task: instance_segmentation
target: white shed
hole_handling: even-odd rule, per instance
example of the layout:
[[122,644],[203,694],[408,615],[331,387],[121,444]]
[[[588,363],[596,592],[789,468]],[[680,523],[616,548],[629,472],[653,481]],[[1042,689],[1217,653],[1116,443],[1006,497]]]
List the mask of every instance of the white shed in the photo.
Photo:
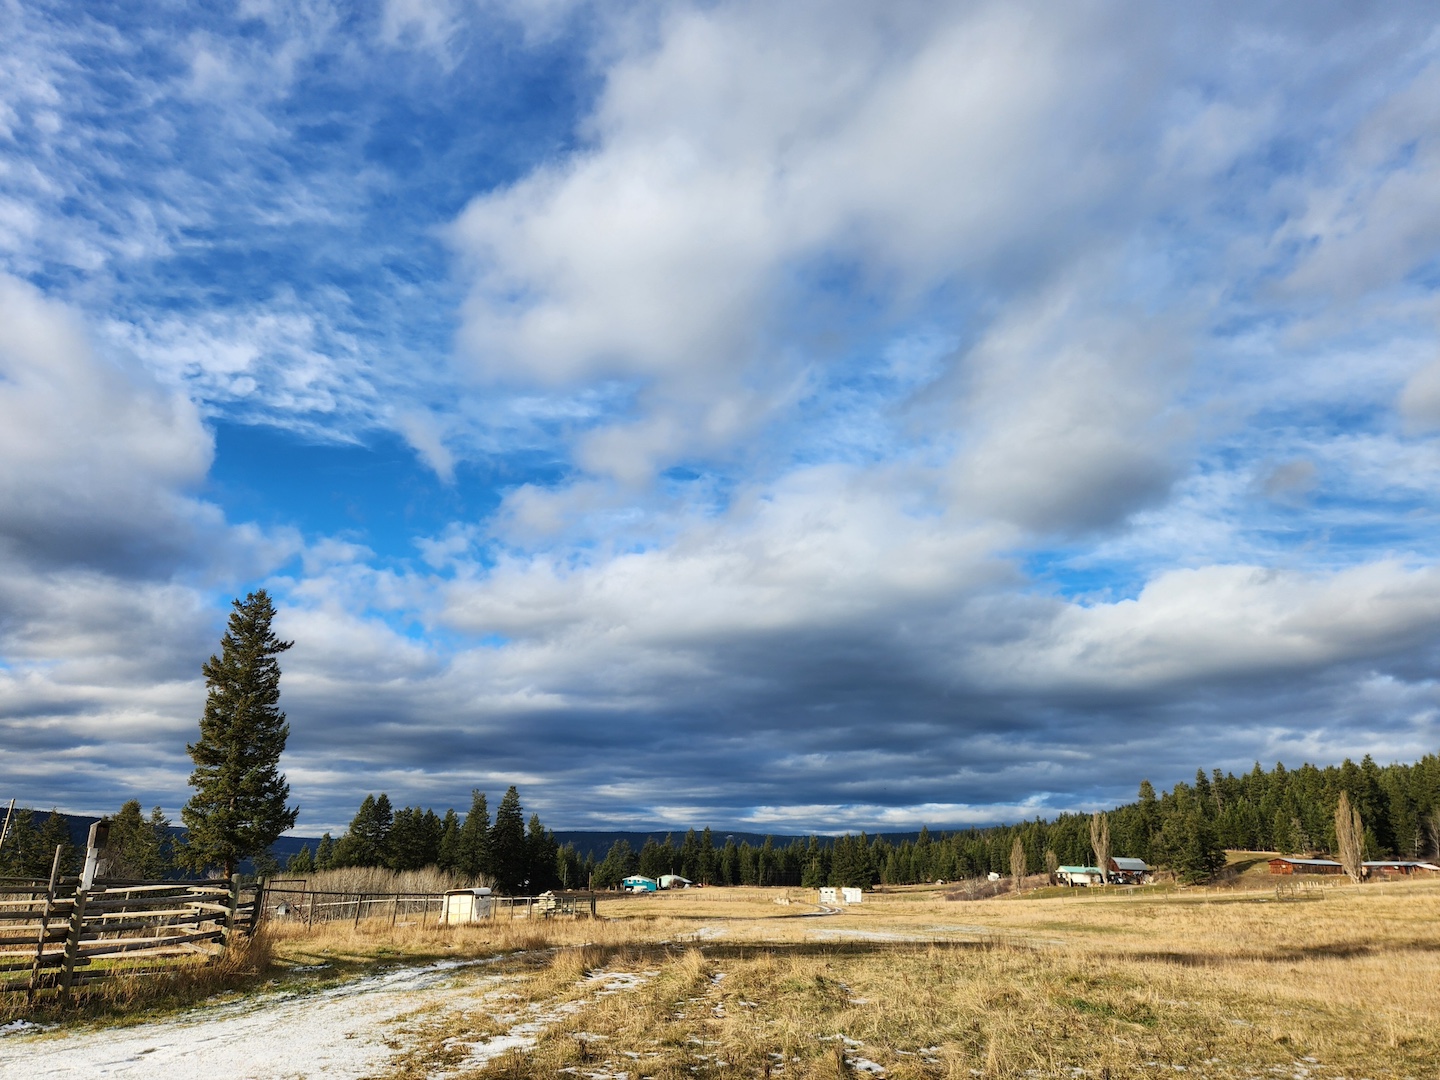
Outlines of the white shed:
[[441,922],[447,924],[473,923],[490,917],[492,913],[491,889],[485,887],[473,888],[447,891],[444,896]]
[[674,874],[667,874],[659,877],[658,882],[659,888],[663,890],[687,888],[693,884],[691,880],[683,878],[682,876]]

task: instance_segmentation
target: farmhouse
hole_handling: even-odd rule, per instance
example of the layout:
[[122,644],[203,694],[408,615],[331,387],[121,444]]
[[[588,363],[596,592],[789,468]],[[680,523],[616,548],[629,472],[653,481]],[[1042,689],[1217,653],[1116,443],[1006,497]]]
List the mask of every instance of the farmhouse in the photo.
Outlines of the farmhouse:
[[1056,877],[1060,884],[1073,887],[1099,885],[1103,884],[1104,878],[1100,868],[1089,866],[1059,866],[1056,872]]
[[656,880],[642,875],[633,875],[622,879],[621,884],[622,891],[634,893],[651,893],[656,892],[659,886]]

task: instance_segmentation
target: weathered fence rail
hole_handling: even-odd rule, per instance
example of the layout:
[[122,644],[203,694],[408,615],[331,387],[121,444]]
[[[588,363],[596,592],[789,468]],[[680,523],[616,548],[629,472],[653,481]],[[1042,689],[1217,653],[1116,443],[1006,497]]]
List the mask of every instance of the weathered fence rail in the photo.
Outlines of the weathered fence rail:
[[0,880],[0,993],[24,992],[32,1004],[41,991],[57,991],[67,1000],[73,988],[116,976],[156,975],[174,971],[181,960],[218,957],[237,933],[251,931],[260,915],[254,886],[242,888],[237,881],[96,881],[86,890],[76,878],[62,878],[54,871],[48,881]]

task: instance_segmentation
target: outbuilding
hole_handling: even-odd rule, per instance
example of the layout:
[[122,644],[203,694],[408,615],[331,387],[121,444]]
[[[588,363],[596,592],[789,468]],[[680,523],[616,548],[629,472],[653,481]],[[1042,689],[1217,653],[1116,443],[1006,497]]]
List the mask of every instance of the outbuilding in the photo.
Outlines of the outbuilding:
[[492,913],[491,889],[487,887],[472,888],[447,891],[444,895],[441,922],[447,924],[460,924],[477,922],[490,917]]
[[667,874],[661,876],[658,880],[658,885],[660,889],[681,889],[690,887],[693,883],[692,881],[675,874]]
[[1386,876],[1401,876],[1424,875],[1440,873],[1440,865],[1412,860],[1370,860],[1363,863],[1368,873]]
[[1335,860],[1287,857],[1277,857],[1269,860],[1270,872],[1276,875],[1338,875],[1343,873],[1343,865]]
[[633,875],[622,879],[621,886],[623,891],[633,893],[655,893],[658,888],[658,882],[654,879],[640,875]]
[[1109,861],[1110,881],[1120,884],[1143,884],[1152,881],[1152,868],[1142,859],[1126,857],[1111,857]]

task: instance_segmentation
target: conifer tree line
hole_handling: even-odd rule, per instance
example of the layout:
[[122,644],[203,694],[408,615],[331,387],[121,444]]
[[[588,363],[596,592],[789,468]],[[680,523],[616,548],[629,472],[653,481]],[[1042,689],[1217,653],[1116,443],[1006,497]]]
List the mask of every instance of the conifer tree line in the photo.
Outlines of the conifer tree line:
[[509,895],[534,894],[554,888],[582,885],[573,844],[563,850],[535,813],[526,824],[517,788],[511,785],[505,793],[491,822],[486,793],[473,790],[471,806],[463,818],[450,808],[442,815],[418,806],[394,809],[386,793],[366,795],[346,832],[337,839],[324,833],[313,854],[307,845],[287,862],[286,871],[293,874],[348,867],[382,867],[398,871],[435,867],[471,880],[490,882],[500,892]]
[[[170,830],[171,823],[158,806],[145,816],[138,800],[129,800],[111,819],[110,839],[100,871],[104,877],[128,879],[161,879],[178,865],[179,848]],[[39,879],[48,878],[57,847],[61,852],[59,869],[62,876],[78,874],[82,854],[71,841],[66,816],[53,809],[39,823],[33,810],[23,809],[16,812],[0,856],[0,876]]]
[[1268,772],[1258,764],[1245,775],[1198,771],[1193,784],[1179,783],[1159,796],[1148,780],[1141,783],[1136,801],[1111,810],[1097,823],[1089,814],[1063,814],[1053,819],[935,834],[923,829],[917,839],[897,842],[883,836],[795,839],[781,846],[768,839],[761,847],[730,841],[717,850],[711,830],[687,833],[682,842],[649,838],[638,853],[619,839],[595,868],[595,887],[610,887],[633,872],[654,878],[670,872],[706,884],[867,886],[875,883],[906,884],[1015,872],[1017,840],[1027,874],[1053,872],[1057,865],[1094,865],[1097,836],[1106,836],[1109,855],[1141,858],[1190,882],[1204,880],[1225,866],[1225,849],[1277,850],[1285,854],[1340,854],[1335,829],[1337,807],[1343,792],[1363,824],[1361,844],[1365,858],[1440,858],[1440,757],[1428,755],[1416,764],[1379,766],[1370,758],[1323,768],[1307,764],[1290,771],[1281,763]]

